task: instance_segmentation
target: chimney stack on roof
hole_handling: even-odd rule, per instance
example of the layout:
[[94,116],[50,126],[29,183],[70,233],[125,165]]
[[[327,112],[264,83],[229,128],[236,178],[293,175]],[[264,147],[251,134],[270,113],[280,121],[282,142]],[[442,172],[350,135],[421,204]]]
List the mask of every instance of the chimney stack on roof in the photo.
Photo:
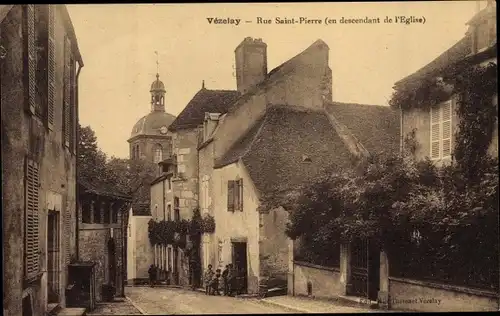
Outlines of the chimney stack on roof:
[[237,47],[235,50],[235,62],[237,85],[237,90],[243,94],[248,91],[251,87],[256,85],[264,80],[267,75],[267,45],[261,38],[255,39],[251,37],[246,37]]

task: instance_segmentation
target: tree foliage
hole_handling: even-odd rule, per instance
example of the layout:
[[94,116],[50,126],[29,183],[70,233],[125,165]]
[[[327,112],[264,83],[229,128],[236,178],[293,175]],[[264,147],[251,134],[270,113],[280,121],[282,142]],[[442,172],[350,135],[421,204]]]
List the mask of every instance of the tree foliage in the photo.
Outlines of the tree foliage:
[[79,154],[78,158],[79,168],[78,177],[86,182],[103,187],[121,193],[127,194],[133,196],[133,202],[149,203],[150,199],[150,184],[155,177],[156,173],[157,167],[154,163],[143,160],[136,160],[124,159],[113,157],[109,159],[103,151],[99,148],[96,135],[90,126],[83,127],[79,126]]

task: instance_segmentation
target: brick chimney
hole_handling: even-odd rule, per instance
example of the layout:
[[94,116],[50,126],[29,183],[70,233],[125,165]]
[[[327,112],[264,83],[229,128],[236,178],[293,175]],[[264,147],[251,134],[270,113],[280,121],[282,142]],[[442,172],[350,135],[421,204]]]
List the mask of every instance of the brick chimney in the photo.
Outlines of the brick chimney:
[[267,45],[260,39],[254,39],[250,37],[247,37],[239,44],[235,50],[235,61],[237,85],[237,90],[243,94],[249,90],[253,86],[264,80],[267,74]]

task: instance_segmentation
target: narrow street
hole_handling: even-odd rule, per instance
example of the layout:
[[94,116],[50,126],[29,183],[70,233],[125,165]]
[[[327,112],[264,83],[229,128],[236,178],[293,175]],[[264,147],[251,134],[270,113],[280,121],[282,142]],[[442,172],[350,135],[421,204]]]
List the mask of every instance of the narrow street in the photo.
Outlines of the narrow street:
[[239,298],[220,296],[207,296],[202,292],[173,288],[126,287],[125,293],[135,305],[141,308],[143,312],[152,315],[159,314],[164,315],[187,314],[267,314],[290,313],[299,313],[287,309],[262,303],[256,299],[248,298]]
[[126,287],[125,293],[129,300],[144,313],[150,315],[199,314],[285,314],[308,313],[370,313],[378,311],[359,307],[354,307],[346,306],[327,301],[315,300],[304,298],[285,296],[280,296],[263,299],[253,298],[239,298],[220,296],[207,296],[202,292],[176,288]]

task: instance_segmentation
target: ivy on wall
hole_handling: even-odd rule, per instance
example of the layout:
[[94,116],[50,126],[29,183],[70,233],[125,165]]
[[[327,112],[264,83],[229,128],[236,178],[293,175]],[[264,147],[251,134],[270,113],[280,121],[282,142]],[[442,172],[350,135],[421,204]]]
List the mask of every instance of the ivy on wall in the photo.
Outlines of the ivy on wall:
[[458,126],[455,138],[454,158],[465,174],[471,181],[477,180],[478,172],[477,168],[486,155],[491,142],[493,133],[498,117],[498,105],[493,101],[497,94],[497,63],[490,63],[485,66],[466,64],[455,65],[446,71],[443,78],[435,79],[426,79],[395,91],[390,102],[391,106],[405,110],[416,108],[427,110],[432,106],[456,96],[457,102],[456,112],[459,119]]
[[168,220],[156,221],[152,219],[148,222],[148,231],[149,239],[152,245],[174,245],[182,248],[186,248],[186,238],[189,234],[191,240],[196,240],[196,237],[204,233],[213,233],[215,230],[215,222],[213,216],[207,215],[202,218],[200,215],[199,210],[195,209],[193,213],[193,218],[190,220],[184,220],[176,221]]

